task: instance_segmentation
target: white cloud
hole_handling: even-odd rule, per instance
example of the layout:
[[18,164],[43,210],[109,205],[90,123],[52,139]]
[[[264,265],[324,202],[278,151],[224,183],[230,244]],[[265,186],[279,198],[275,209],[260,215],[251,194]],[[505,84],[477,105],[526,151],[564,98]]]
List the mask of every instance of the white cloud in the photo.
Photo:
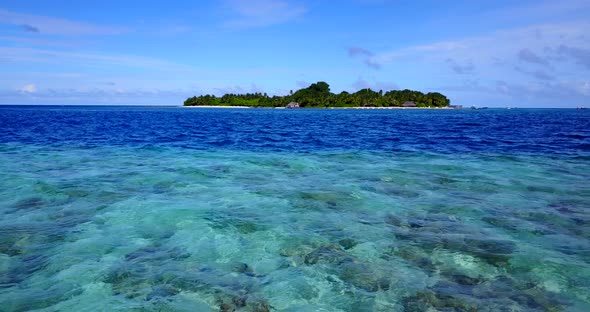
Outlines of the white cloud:
[[33,93],[37,92],[37,88],[35,84],[28,84],[23,86],[19,88],[18,87],[18,91],[22,92],[23,93]]
[[226,3],[228,8],[234,13],[234,17],[225,22],[225,27],[232,29],[240,29],[264,27],[288,22],[301,16],[307,12],[307,8],[303,5],[297,4],[284,0],[227,0]]
[[125,33],[129,31],[124,28],[95,25],[89,23],[74,21],[60,18],[38,15],[24,14],[1,9],[0,10],[0,24],[7,24],[16,25],[22,28],[24,24],[29,29],[35,29],[35,31],[43,34],[60,35],[112,35]]
[[[588,81],[590,70],[590,21],[586,18],[553,19],[549,22],[538,23],[486,32],[467,37],[458,37],[448,40],[440,40],[388,50],[377,51],[370,59],[374,63],[382,65],[384,72],[396,71],[410,77],[413,72],[432,71],[431,75],[426,75],[421,82],[423,88],[431,88],[443,92],[457,104],[487,106],[569,106],[585,101],[590,94],[590,85]],[[563,11],[569,10],[577,4],[583,7],[590,7],[590,2],[569,1]],[[545,8],[540,9],[534,14],[540,14]],[[450,66],[453,71],[446,70]],[[460,74],[469,73],[469,76]]]
[[[463,79],[456,69],[452,72],[439,71],[439,76],[425,83],[427,89],[433,87],[448,95],[459,104],[466,104],[460,101],[468,101],[472,104],[487,106],[504,105],[529,106],[561,106],[580,101],[590,93],[586,85],[590,67],[586,66],[590,59],[590,43],[587,39],[590,35],[590,21],[574,21],[570,22],[538,25],[499,31],[479,36],[431,43],[378,53],[370,60],[382,65],[385,71],[404,65],[409,68],[432,69],[448,68],[449,63],[444,60],[452,59],[458,64],[468,64],[468,68],[477,68],[477,72],[471,72],[471,76],[479,81],[479,85],[476,89],[471,86],[461,86],[459,82]],[[523,50],[536,52],[533,59],[532,54],[524,56],[528,57],[527,62],[523,62]],[[435,86],[445,79],[451,87]],[[492,98],[498,98],[501,102],[493,102]],[[568,102],[564,104],[566,97]]]
[[30,48],[8,47],[0,47],[0,64],[5,62],[10,64],[21,63],[46,63],[59,65],[62,64],[77,64],[89,66],[96,65],[122,66],[144,68],[168,71],[179,71],[185,69],[183,66],[164,60],[147,57],[128,55],[122,55],[102,54],[82,52],[70,52],[55,50]]
[[449,58],[456,60],[468,60],[473,59],[490,63],[493,58],[506,58],[513,59],[517,57],[519,52],[524,49],[536,51],[542,51],[548,47],[556,47],[562,45],[580,48],[590,47],[590,42],[584,38],[590,34],[590,23],[586,21],[537,25],[520,28],[503,30],[480,36],[446,41],[434,42],[422,45],[412,46],[376,54],[370,59],[376,63],[386,65],[400,60],[413,59],[443,61]]

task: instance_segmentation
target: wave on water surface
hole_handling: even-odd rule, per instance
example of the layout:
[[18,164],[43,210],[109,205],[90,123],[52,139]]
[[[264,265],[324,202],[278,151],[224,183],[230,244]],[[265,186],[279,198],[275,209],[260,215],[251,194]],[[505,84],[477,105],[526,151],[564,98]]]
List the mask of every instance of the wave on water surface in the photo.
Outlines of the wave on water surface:
[[237,110],[150,108],[42,108],[0,107],[0,226],[0,299],[3,311],[133,310],[294,311],[498,311],[584,311],[590,309],[590,168],[589,164],[590,114],[573,110],[405,111]]

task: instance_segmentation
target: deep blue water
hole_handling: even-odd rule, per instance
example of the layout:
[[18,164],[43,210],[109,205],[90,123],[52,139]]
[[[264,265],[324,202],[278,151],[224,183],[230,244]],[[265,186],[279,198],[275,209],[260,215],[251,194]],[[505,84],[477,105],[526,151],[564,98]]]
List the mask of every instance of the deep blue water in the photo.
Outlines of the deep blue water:
[[422,151],[448,153],[469,152],[559,154],[579,156],[590,153],[590,111],[569,109],[521,109],[457,110],[280,110],[258,109],[186,109],[182,108],[106,107],[6,106],[0,108],[0,121],[3,130],[0,136],[0,143],[18,143],[52,145],[76,145],[86,147],[106,145],[151,146],[167,146],[206,150],[220,148],[259,151],[302,151],[339,150]]
[[409,110],[303,110],[112,107],[0,106],[0,311],[466,311],[590,311],[590,111],[567,109]]

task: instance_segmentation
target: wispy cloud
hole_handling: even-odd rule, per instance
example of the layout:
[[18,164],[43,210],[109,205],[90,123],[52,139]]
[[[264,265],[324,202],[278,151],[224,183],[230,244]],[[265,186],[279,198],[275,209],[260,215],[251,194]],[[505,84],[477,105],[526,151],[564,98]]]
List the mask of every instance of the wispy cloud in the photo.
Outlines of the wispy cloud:
[[483,19],[503,20],[504,19],[511,20],[527,18],[527,17],[536,20],[547,18],[566,17],[570,17],[585,10],[590,9],[590,2],[586,0],[562,0],[558,1],[550,0],[537,0],[539,1],[527,2],[516,2],[516,5],[505,7],[495,10],[491,10],[483,13],[481,17]]
[[30,48],[6,47],[0,47],[0,64],[4,62],[12,64],[17,63],[35,63],[64,64],[74,64],[86,66],[104,65],[113,66],[135,67],[167,71],[182,70],[186,67],[163,60],[148,57],[129,55],[123,55],[103,54],[79,52],[71,52],[55,50]]
[[364,64],[373,69],[377,69],[375,70],[381,69],[382,65],[376,62],[375,62],[369,58],[364,60]]
[[[377,53],[368,59],[386,68],[399,66],[437,68],[450,65],[455,74],[468,73],[480,79],[479,87],[468,86],[457,89],[438,88],[460,103],[464,101],[477,105],[477,99],[482,99],[480,105],[503,105],[501,103],[517,103],[523,106],[535,106],[568,105],[562,103],[562,97],[571,103],[579,101],[587,95],[586,84],[590,67],[590,43],[587,39],[590,35],[590,23],[586,20],[547,24],[502,30],[478,36],[430,43]],[[448,75],[447,79],[454,79],[456,84],[459,78]],[[556,89],[555,94],[546,94],[548,90]],[[494,81],[504,81],[498,84]]]
[[356,56],[366,56],[370,57],[374,55],[374,53],[366,49],[359,47],[349,47],[348,50],[348,54],[353,57]]
[[454,72],[458,74],[469,74],[474,72],[475,67],[471,61],[470,61],[465,64],[460,64],[452,58],[448,58],[445,62],[449,65]]
[[576,86],[576,87],[580,93],[584,94],[586,96],[590,96],[590,81],[580,81]]
[[586,96],[590,94],[590,82],[586,80],[577,80],[559,81],[551,82],[545,81],[522,83],[512,82],[501,80],[496,81],[496,87],[493,91],[505,96],[517,99],[526,99],[535,101],[553,103],[554,106],[557,100],[566,100],[577,99],[579,95],[584,95]]
[[[515,55],[530,62],[545,62],[540,57],[530,51],[541,51],[549,47],[565,46],[580,49],[590,48],[590,42],[584,38],[590,34],[590,23],[586,21],[576,22],[536,25],[520,28],[503,30],[479,36],[460,39],[436,42],[420,45],[412,46],[376,54],[370,59],[375,62],[384,65],[406,59],[444,61],[449,58],[456,60],[470,60],[513,59]],[[580,50],[576,50],[576,55],[580,54]]]
[[24,31],[29,32],[38,33],[39,31],[39,29],[38,28],[27,24],[25,24],[21,25],[21,27]]
[[57,35],[72,35],[76,36],[87,35],[111,35],[120,34],[128,32],[128,29],[117,27],[102,26],[88,23],[53,17],[47,16],[26,14],[0,9],[0,24],[10,24],[19,26],[28,31],[38,32],[46,34]]
[[590,69],[590,48],[573,47],[565,45],[560,45],[557,49],[557,51],[560,55],[569,57],[573,59],[576,63]]
[[91,104],[104,104],[149,105],[153,104],[176,105],[180,105],[182,101],[193,93],[186,90],[164,90],[152,89],[148,90],[142,89],[106,88],[100,88],[96,87],[84,88],[48,89],[39,90],[33,85],[33,92],[22,90],[7,91],[0,90],[0,103],[5,104],[82,104],[86,105]]
[[456,103],[469,103],[469,105],[500,106],[511,105],[508,103],[515,103],[521,106],[550,107],[558,107],[566,105],[575,105],[582,99],[590,95],[590,81],[582,79],[578,80],[550,81],[542,80],[523,82],[510,81],[503,79],[498,79],[488,84],[481,84],[476,81],[466,81],[460,85],[439,87],[438,90],[448,91],[454,94],[453,99]]
[[72,40],[68,38],[58,39],[39,36],[0,36],[0,40],[7,42],[17,43],[21,46],[26,46],[31,47],[33,46],[70,48],[75,47],[79,48],[83,47],[87,47],[94,44],[93,40],[80,39]]
[[33,93],[37,92],[37,88],[35,84],[28,84],[18,88],[17,92],[18,91],[19,91],[23,93]]
[[[570,19],[564,22],[552,22],[498,30],[474,36],[429,42],[423,44],[403,47],[387,51],[379,51],[368,59],[384,67],[385,71],[395,68],[419,68],[417,70],[449,67],[456,76],[442,73],[425,84],[432,85],[441,79],[449,79],[450,86],[437,88],[450,96],[457,104],[482,105],[502,105],[506,103],[523,106],[558,106],[581,101],[590,93],[588,78],[590,66],[590,22],[586,19]],[[461,76],[474,78],[477,84],[459,85],[462,80]]]
[[529,49],[527,48],[523,48],[525,49],[521,49],[518,53],[518,59],[521,61],[537,64],[544,65],[548,65],[548,61],[547,60],[542,58],[538,55]]
[[372,58],[375,54],[369,50],[359,47],[350,47],[349,46],[348,51],[349,56],[354,57],[355,57],[359,56],[364,58],[363,63],[370,68],[375,69],[381,69],[381,64],[377,62],[375,62]]
[[553,80],[556,78],[545,71],[537,70],[532,73],[532,74],[535,78],[543,80]]
[[225,22],[224,26],[229,29],[241,29],[256,28],[289,22],[304,15],[308,11],[304,5],[285,0],[227,0],[226,4],[234,16]]
[[514,69],[516,71],[535,78],[542,80],[555,80],[555,75],[550,74],[547,72],[543,70],[528,70],[519,66],[515,66]]

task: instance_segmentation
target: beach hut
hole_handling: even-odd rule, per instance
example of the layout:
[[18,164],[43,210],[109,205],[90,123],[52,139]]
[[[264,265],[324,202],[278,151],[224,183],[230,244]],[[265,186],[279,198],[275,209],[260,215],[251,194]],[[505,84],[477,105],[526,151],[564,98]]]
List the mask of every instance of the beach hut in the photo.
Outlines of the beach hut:
[[407,101],[403,103],[402,106],[403,107],[417,107],[415,103],[416,102],[411,101]]
[[300,107],[299,103],[295,102],[291,102],[285,107],[288,108],[300,108]]

